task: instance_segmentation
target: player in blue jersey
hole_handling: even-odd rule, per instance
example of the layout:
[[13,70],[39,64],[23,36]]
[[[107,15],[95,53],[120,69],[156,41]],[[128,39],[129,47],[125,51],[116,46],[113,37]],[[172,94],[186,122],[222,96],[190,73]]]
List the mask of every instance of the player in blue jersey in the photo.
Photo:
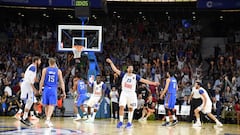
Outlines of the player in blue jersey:
[[60,82],[60,86],[62,91],[63,91],[63,98],[66,98],[65,89],[65,85],[63,79],[61,70],[56,67],[56,60],[53,58],[49,58],[48,64],[49,62],[49,67],[47,67],[42,70],[42,74],[39,87],[40,89],[40,91],[38,92],[42,93],[42,87],[44,90],[43,89],[42,100],[44,106],[45,104],[45,109],[46,119],[45,123],[48,127],[52,127],[53,125],[50,119],[52,115],[55,105],[57,105],[57,95],[58,81]]
[[83,117],[85,118],[87,114],[84,108],[84,103],[89,97],[87,95],[87,85],[86,85],[84,80],[78,75],[76,75],[73,79],[73,91],[77,91],[77,93],[78,97],[77,95],[76,105],[78,109],[77,118],[73,120],[76,120],[77,121],[81,119],[80,112],[80,108],[83,113]]
[[174,109],[176,101],[176,95],[178,87],[176,78],[174,76],[174,72],[172,71],[168,71],[170,72],[166,72],[166,78],[167,76],[166,80],[165,87],[161,95],[160,94],[160,99],[164,99],[163,98],[165,94],[164,107],[165,105],[166,117],[166,122],[161,126],[170,126],[170,117],[169,119],[170,114],[172,115],[173,119],[172,126],[176,125],[178,121],[176,117]]

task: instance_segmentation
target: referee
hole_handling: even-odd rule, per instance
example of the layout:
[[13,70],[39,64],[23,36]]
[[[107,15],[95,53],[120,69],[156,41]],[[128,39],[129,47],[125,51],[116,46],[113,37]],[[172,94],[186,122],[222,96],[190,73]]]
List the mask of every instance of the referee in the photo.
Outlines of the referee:
[[189,102],[187,103],[191,105],[190,114],[189,122],[191,122],[195,119],[194,115],[194,111],[197,107],[201,105],[202,103],[201,97],[199,91],[195,89],[197,88],[193,87],[192,86],[192,91],[188,101]]

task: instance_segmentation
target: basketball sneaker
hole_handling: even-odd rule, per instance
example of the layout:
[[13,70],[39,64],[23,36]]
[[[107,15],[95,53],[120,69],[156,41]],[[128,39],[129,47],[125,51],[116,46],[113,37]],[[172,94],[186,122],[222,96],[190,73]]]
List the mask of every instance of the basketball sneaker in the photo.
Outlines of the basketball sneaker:
[[92,118],[90,118],[85,121],[86,123],[90,123],[94,122],[94,119]]
[[201,123],[199,122],[194,123],[192,126],[195,127],[201,127]]
[[140,119],[137,120],[139,121],[143,121],[144,118],[140,118]]
[[87,115],[83,116],[83,120],[87,120],[87,116],[85,116]]
[[163,126],[170,126],[170,122],[166,122],[161,125]]
[[123,126],[123,122],[120,121],[117,125],[117,128],[121,128]]
[[20,121],[27,126],[29,126],[33,125],[28,119],[28,118],[24,120],[22,117]]
[[125,127],[126,128],[131,128],[132,126],[132,125],[129,121]]
[[81,117],[79,117],[75,118],[72,120],[77,121],[81,120]]
[[216,121],[216,126],[218,127],[222,127],[224,125],[222,123],[218,121],[217,123]]
[[173,120],[172,124],[171,125],[171,126],[175,126],[178,122],[178,120]]
[[46,124],[49,128],[52,127],[53,127],[53,125],[51,121],[50,120],[46,120],[45,122],[45,126]]

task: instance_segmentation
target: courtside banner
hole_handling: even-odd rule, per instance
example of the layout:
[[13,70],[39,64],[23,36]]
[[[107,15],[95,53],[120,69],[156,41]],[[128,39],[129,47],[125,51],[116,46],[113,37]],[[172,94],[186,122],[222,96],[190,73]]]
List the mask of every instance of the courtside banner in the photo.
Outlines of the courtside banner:
[[240,0],[198,0],[197,3],[197,8],[204,9],[239,9],[240,7]]
[[[0,0],[0,5],[4,5],[17,6],[26,6],[43,7],[64,7],[73,8],[75,5],[75,0]],[[90,4],[91,2],[90,7],[93,8],[102,8],[103,4],[102,6],[102,0],[89,0]]]

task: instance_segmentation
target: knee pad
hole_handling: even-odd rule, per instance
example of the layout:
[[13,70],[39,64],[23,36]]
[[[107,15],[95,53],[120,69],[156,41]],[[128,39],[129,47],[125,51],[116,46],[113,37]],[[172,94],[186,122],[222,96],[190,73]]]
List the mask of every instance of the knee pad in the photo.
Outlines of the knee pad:
[[33,100],[31,100],[27,99],[25,106],[25,108],[30,110],[33,104]]

